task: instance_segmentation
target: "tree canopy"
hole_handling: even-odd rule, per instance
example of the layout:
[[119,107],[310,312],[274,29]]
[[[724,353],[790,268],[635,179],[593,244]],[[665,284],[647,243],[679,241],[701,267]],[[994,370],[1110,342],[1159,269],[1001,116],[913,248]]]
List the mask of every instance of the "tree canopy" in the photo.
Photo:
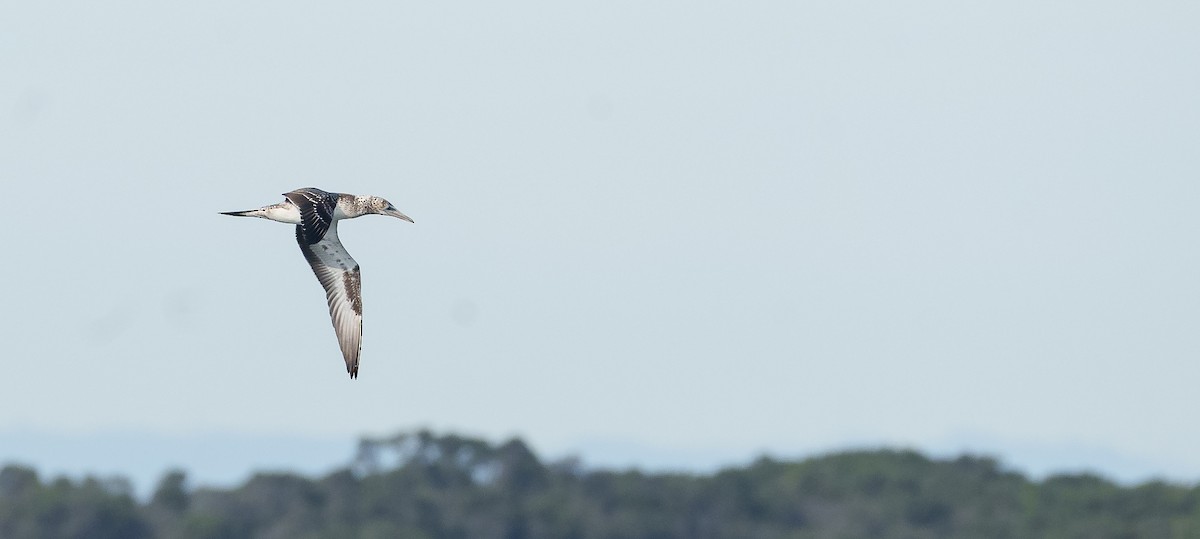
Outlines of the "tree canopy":
[[260,473],[233,489],[189,488],[184,470],[168,470],[147,502],[137,503],[124,479],[42,479],[33,469],[12,465],[0,469],[0,538],[216,538],[609,539],[725,538],[798,539],[869,537],[930,538],[972,537],[991,538],[1200,537],[1200,488],[1153,482],[1126,488],[1091,474],[1057,475],[1038,482],[1004,469],[992,458],[968,456],[938,461],[912,451],[888,450],[842,452],[796,461],[767,458],[712,474],[648,473],[636,470],[586,469],[576,458],[544,463],[518,438],[496,445],[477,439],[423,431],[361,441],[356,455],[346,467],[316,479],[292,474]]

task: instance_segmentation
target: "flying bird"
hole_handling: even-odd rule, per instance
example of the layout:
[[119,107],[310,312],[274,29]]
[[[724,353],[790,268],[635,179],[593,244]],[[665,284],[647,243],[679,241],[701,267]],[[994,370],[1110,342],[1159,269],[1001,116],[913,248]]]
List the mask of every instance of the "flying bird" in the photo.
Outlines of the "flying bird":
[[228,212],[220,212],[225,215],[255,217],[296,225],[296,239],[305,258],[325,290],[333,325],[350,378],[357,378],[362,332],[362,306],[359,265],[342,246],[337,234],[337,221],[372,214],[386,215],[413,222],[411,218],[400,212],[388,201],[380,197],[333,193],[314,188],[302,188],[284,194],[284,202],[252,210]]

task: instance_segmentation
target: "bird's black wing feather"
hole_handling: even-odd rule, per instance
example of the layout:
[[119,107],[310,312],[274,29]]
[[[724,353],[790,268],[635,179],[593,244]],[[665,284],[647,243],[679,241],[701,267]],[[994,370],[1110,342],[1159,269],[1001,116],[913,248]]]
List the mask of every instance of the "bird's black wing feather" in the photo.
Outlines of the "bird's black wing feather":
[[314,188],[301,188],[283,195],[299,208],[301,217],[301,228],[303,241],[310,245],[315,244],[320,241],[325,235],[333,221],[333,214],[337,204],[338,195]]

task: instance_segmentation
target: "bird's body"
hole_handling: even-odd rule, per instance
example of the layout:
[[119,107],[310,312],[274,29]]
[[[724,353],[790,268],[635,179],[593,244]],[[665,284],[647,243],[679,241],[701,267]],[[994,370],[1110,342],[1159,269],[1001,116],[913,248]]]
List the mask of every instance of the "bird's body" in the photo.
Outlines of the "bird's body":
[[395,209],[390,203],[379,197],[333,193],[314,188],[302,188],[284,194],[285,198],[283,202],[252,210],[222,213],[226,215],[256,217],[296,225],[296,238],[304,256],[326,292],[331,318],[350,377],[357,378],[362,331],[362,304],[360,271],[359,266],[342,245],[337,235],[337,221],[369,214],[388,215],[412,222],[412,219]]

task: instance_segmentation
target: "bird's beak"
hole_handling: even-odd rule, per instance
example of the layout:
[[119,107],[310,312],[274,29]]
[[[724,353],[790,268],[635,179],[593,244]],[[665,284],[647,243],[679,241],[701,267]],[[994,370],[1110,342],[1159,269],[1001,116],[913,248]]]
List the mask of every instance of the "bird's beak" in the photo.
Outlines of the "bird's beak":
[[411,218],[397,210],[393,209],[387,209],[383,211],[383,214],[405,220],[411,223],[415,223]]

